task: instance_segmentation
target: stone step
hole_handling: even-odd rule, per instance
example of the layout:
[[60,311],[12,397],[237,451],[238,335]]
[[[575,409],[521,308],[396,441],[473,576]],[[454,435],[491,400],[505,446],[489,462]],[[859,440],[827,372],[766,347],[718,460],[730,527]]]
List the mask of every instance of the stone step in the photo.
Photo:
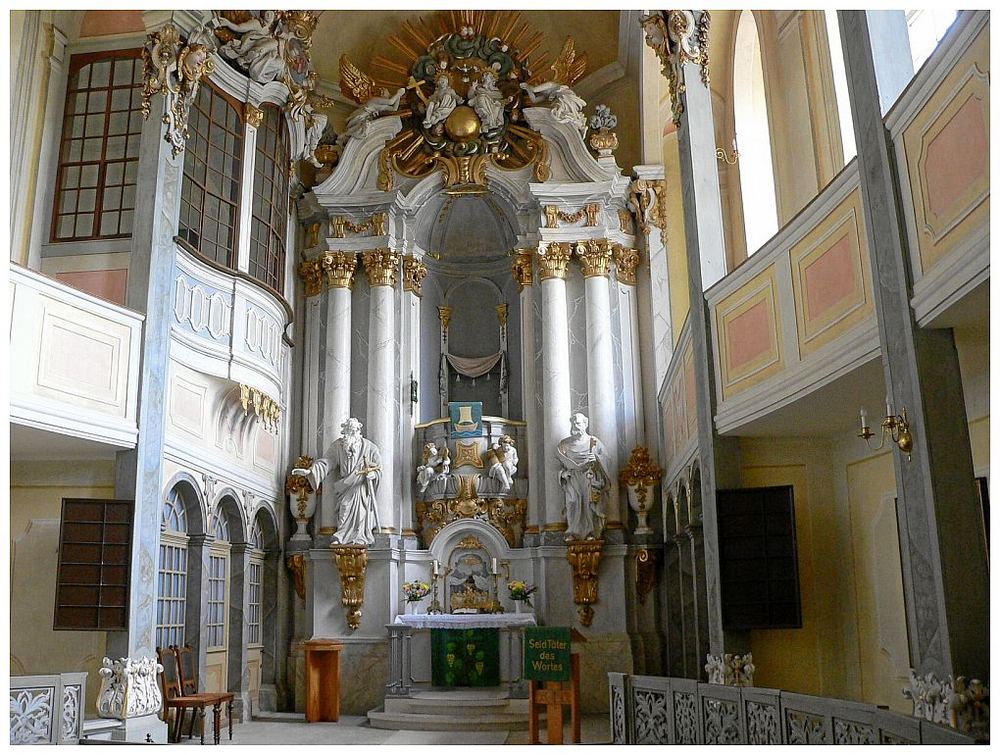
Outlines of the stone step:
[[475,731],[522,730],[528,727],[527,710],[523,712],[472,713],[467,709],[455,709],[448,713],[424,713],[386,712],[382,707],[368,712],[369,725],[374,728],[396,730],[431,731]]
[[506,713],[527,714],[527,700],[517,700],[485,698],[462,700],[443,698],[423,698],[418,696],[411,698],[386,698],[383,708],[386,712],[396,712],[442,714],[450,712],[454,714],[465,713],[483,715],[497,713]]
[[270,722],[295,723],[305,723],[305,713],[274,711],[254,711],[252,718],[253,721]]

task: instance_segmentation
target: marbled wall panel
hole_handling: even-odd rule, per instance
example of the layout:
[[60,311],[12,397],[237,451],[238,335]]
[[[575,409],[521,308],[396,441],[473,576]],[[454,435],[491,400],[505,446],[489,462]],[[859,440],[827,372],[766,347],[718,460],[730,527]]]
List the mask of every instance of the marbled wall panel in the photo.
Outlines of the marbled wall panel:
[[[568,333],[569,345],[570,385],[570,404],[572,413],[581,412],[589,415],[589,406],[587,360],[586,301],[584,290],[584,279],[575,265],[571,265],[566,280]],[[565,421],[565,435],[569,434],[569,417]]]
[[356,275],[352,304],[352,365],[350,414],[364,422],[367,415],[368,367],[369,321],[369,309],[370,291],[365,275]]

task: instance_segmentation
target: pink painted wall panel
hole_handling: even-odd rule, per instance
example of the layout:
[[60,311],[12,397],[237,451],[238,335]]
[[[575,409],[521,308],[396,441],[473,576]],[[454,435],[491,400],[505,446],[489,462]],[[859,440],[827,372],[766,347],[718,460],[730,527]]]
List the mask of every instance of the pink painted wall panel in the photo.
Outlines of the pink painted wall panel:
[[737,369],[771,350],[772,343],[771,319],[766,300],[762,300],[731,320],[726,330],[730,370]]
[[104,10],[97,10],[87,11],[81,25],[80,37],[86,37],[100,36],[130,32],[141,32],[145,29],[141,10],[127,10],[121,9],[112,11]]
[[811,320],[821,315],[845,299],[857,294],[856,260],[849,235],[845,235],[824,253],[813,261],[804,271],[807,318]]
[[124,306],[125,300],[127,277],[127,269],[108,269],[110,270],[67,272],[59,272],[53,274],[55,278],[73,287],[90,294]]
[[981,100],[971,96],[959,109],[939,133],[928,143],[924,178],[929,208],[937,217],[946,213],[971,185],[983,177],[989,169],[988,140]]

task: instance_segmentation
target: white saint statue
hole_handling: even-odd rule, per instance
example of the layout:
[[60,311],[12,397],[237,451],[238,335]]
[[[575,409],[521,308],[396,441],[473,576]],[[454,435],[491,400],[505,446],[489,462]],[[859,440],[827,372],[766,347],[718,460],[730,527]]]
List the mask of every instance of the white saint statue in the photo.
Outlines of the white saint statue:
[[486,70],[482,75],[481,79],[473,83],[469,89],[468,96],[469,103],[480,119],[483,131],[490,131],[503,125],[505,100],[497,85],[497,78],[494,70]]
[[444,121],[461,102],[461,98],[451,85],[448,74],[440,73],[435,80],[435,90],[428,100],[423,126],[429,129]]
[[492,445],[487,454],[489,465],[489,478],[497,481],[501,491],[507,492],[512,488],[514,478],[517,472],[518,456],[513,440],[509,435],[505,435]]
[[375,541],[374,534],[380,527],[376,504],[376,495],[381,475],[379,450],[375,444],[361,436],[362,423],[355,418],[350,418],[341,425],[342,435],[327,450],[324,456],[314,461],[309,468],[294,468],[290,474],[306,477],[314,489],[318,489],[320,482],[329,475],[333,482],[327,489],[335,494],[337,501],[337,529],[332,539],[335,543],[372,545]]
[[587,130],[586,115],[582,112],[587,103],[575,93],[569,86],[553,81],[549,81],[533,86],[526,83],[521,83],[520,87],[526,91],[533,105],[542,102],[552,102],[551,112],[558,122],[567,123],[575,127],[583,133]]
[[450,458],[448,448],[438,449],[436,443],[430,441],[424,446],[423,463],[417,467],[417,484],[420,493],[424,493],[432,481],[446,480],[450,472]]
[[556,453],[558,459],[563,468],[558,475],[565,495],[566,540],[592,540],[600,537],[605,523],[605,499],[609,483],[609,457],[603,443],[595,437],[587,433],[588,418],[579,412],[570,417],[571,434],[559,442]]

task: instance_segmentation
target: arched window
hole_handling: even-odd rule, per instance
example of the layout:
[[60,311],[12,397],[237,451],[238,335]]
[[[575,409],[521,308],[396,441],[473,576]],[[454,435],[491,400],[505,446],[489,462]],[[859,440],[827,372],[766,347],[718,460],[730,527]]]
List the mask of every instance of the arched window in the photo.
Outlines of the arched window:
[[739,166],[744,222],[748,256],[754,252],[777,231],[777,210],[769,128],[759,36],[752,12],[742,11],[737,26],[734,65],[734,109],[737,145],[740,153]]
[[826,10],[825,14],[831,61],[843,152],[843,166],[856,156],[856,142],[849,95],[838,16],[836,10]]
[[127,237],[132,231],[136,181],[142,121],[139,105],[143,65],[136,49],[74,55],[70,62],[50,239],[54,242]]
[[287,132],[281,111],[276,106],[265,106],[262,124],[257,133],[254,167],[253,202],[250,239],[249,275],[281,293],[283,282],[288,206],[288,172],[290,161],[290,151]]
[[185,637],[188,546],[187,519],[183,500],[175,487],[167,496],[162,507],[158,576],[156,646],[162,648],[172,645],[183,645]]
[[189,137],[186,143],[178,236],[203,256],[221,265],[234,269],[237,265],[240,186],[242,177],[243,136],[244,130],[240,105],[214,89],[209,83],[203,81],[189,115]]
[[248,644],[252,646],[260,646],[262,642],[261,620],[262,580],[264,557],[264,537],[259,520],[254,522],[251,530],[249,542],[250,550],[248,568],[247,606]]
[[209,558],[207,616],[206,626],[207,634],[207,648],[210,652],[215,650],[225,654],[227,645],[228,585],[229,560],[230,555],[229,526],[223,511],[216,511],[213,522],[213,535],[215,540],[210,549]]

